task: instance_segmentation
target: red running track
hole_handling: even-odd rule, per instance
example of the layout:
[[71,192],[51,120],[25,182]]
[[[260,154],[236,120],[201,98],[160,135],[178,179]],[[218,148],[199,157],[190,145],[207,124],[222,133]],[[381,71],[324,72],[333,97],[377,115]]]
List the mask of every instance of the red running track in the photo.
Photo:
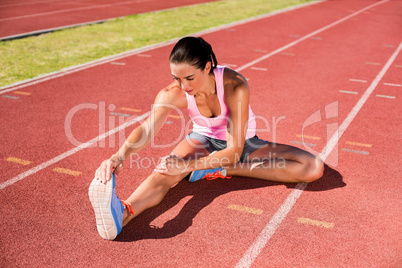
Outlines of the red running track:
[[18,0],[5,0],[0,2],[0,39],[8,39],[43,32],[85,24],[100,22],[118,17],[178,7],[188,5],[210,2],[215,0],[171,0],[167,1],[149,0],[72,0],[68,1],[56,0],[34,0],[29,2]]
[[[0,120],[4,130],[0,136],[3,177],[0,182],[0,197],[2,221],[0,231],[1,261],[6,267],[38,266],[205,267],[401,267],[401,248],[400,149],[400,94],[402,65],[400,23],[402,15],[401,1],[327,1],[202,35],[213,45],[219,61],[240,70],[249,80],[252,93],[251,101],[254,112],[259,116],[260,136],[270,140],[294,145],[325,156],[328,165],[322,179],[307,185],[280,184],[244,178],[191,183],[183,181],[173,188],[161,204],[143,213],[128,225],[114,242],[104,241],[97,234],[92,209],[87,196],[88,186],[99,163],[117,150],[119,142],[136,124],[97,143],[96,147],[81,150],[71,155],[65,154],[76,147],[66,137],[66,128],[79,141],[88,141],[117,126],[120,117],[112,113],[133,115],[132,119],[147,113],[156,92],[171,81],[166,57],[172,48],[171,44],[114,60],[73,73],[38,83],[1,91]],[[169,153],[182,130],[180,114],[174,114],[155,141],[155,145],[125,164],[125,170],[117,179],[117,194],[123,198],[127,197],[153,169],[152,162]],[[329,154],[323,148],[331,143],[334,136],[336,143]],[[303,145],[300,135],[303,131],[305,140]]]

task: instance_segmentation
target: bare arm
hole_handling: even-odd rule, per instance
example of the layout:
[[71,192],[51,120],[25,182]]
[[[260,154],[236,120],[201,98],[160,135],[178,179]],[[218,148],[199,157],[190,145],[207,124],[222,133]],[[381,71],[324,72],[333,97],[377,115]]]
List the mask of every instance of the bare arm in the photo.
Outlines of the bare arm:
[[183,93],[174,83],[159,92],[152,106],[150,116],[139,126],[132,131],[118,152],[111,156],[111,158],[102,162],[102,163],[95,173],[95,178],[99,178],[103,183],[110,179],[111,172],[119,173],[121,170],[123,161],[132,154],[140,151],[145,148],[158,133],[165,123],[168,116],[172,109],[181,108],[186,106],[185,94],[183,100]]

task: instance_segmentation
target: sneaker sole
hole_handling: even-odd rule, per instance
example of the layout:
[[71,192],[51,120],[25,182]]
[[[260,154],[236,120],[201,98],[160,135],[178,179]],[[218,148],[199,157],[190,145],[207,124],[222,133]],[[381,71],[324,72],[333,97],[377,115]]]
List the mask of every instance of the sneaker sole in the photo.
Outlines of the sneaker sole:
[[111,204],[113,187],[113,179],[109,180],[106,184],[101,183],[99,180],[95,179],[91,182],[88,193],[90,201],[93,207],[95,213],[97,229],[100,236],[105,239],[112,240],[116,238],[118,231],[116,224],[113,217],[113,213],[111,208]]

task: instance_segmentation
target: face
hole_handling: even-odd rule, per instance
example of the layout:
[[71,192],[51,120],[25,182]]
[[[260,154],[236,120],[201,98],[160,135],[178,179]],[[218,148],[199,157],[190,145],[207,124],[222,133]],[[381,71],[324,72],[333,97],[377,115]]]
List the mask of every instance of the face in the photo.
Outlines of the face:
[[170,63],[171,73],[173,77],[179,84],[182,90],[186,92],[191,95],[195,95],[205,84],[207,80],[210,68],[210,62],[208,62],[206,68],[203,70],[197,68],[187,63]]

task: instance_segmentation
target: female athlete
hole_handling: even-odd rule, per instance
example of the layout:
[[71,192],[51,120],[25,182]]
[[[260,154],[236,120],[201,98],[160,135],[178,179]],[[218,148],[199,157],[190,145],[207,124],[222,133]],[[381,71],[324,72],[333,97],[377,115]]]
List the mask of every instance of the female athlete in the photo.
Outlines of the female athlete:
[[[174,47],[169,58],[170,67],[174,82],[163,89],[157,94],[149,117],[139,126],[133,130],[121,148],[110,158],[101,163],[89,188],[89,197],[95,212],[98,233],[105,239],[113,240],[127,223],[145,210],[160,203],[171,187],[189,175],[191,182],[201,179],[226,178],[233,176],[248,177],[265,180],[290,183],[311,182],[320,178],[323,174],[324,164],[319,158],[301,149],[287,145],[273,143],[260,139],[256,135],[256,124],[254,114],[249,104],[250,92],[246,79],[239,73],[227,67],[219,66],[211,46],[200,37],[184,37]],[[122,164],[125,159],[145,148],[167,120],[169,113],[175,109],[186,109],[193,123],[192,132],[174,148],[171,155],[162,158],[152,174],[141,183],[127,200],[120,200],[115,193],[115,177],[122,169]]]

